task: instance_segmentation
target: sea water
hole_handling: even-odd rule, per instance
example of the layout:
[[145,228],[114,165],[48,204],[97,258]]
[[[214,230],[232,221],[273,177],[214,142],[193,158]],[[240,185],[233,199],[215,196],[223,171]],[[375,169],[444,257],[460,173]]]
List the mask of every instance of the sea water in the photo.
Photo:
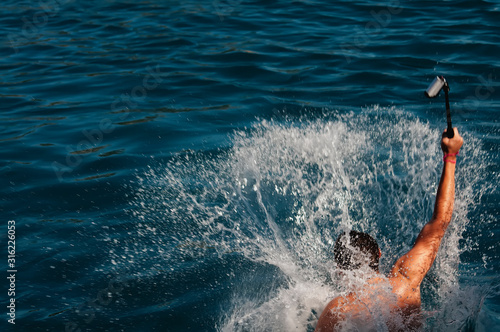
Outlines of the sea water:
[[[359,279],[338,284],[333,256],[334,241],[340,232],[355,229],[368,232],[379,241],[383,254],[381,270],[387,273],[396,259],[410,249],[422,227],[431,218],[440,171],[435,165],[440,165],[439,131],[397,109],[375,107],[365,110],[363,115],[345,114],[322,116],[320,120],[299,120],[292,122],[259,121],[249,132],[235,132],[233,148],[211,153],[185,152],[137,177],[138,190],[132,211],[138,222],[137,232],[138,242],[132,246],[128,259],[142,258],[141,252],[162,252],[162,257],[148,255],[152,269],[199,259],[199,255],[212,255],[218,259],[228,256],[261,268],[250,274],[237,268],[228,268],[231,289],[228,299],[231,304],[225,309],[217,329],[223,331],[298,331],[311,330],[326,303]],[[476,283],[460,284],[460,277],[475,275],[476,269],[459,272],[460,253],[480,250],[474,241],[459,245],[471,221],[468,216],[473,214],[482,195],[492,187],[481,182],[487,165],[476,166],[471,160],[487,159],[479,140],[464,134],[464,138],[468,143],[463,149],[457,174],[457,194],[454,217],[433,269],[423,285],[423,308],[429,329],[458,330],[476,321],[487,291]],[[439,303],[439,312],[433,305]],[[409,140],[408,132],[414,133]]]
[[[423,92],[436,75],[444,75],[449,83],[452,119],[465,141],[457,163],[455,212],[432,269],[422,283],[423,331],[494,331],[500,327],[498,191],[499,170],[499,3],[495,1],[361,1],[293,1],[55,0],[51,1],[3,1],[0,17],[3,36],[0,46],[0,108],[1,211],[4,225],[15,221],[15,294],[10,295],[8,279],[3,285],[4,303],[15,299],[15,325],[8,322],[8,308],[3,308],[0,330],[69,331],[313,331],[319,316],[330,299],[364,283],[358,275],[340,275],[333,259],[333,245],[339,233],[352,229],[371,233],[382,249],[381,272],[387,273],[396,259],[409,250],[421,228],[431,217],[442,165],[440,134],[446,126],[444,96],[427,99]],[[376,330],[386,331],[383,309],[375,318]],[[6,226],[2,238],[6,272],[8,231]]]

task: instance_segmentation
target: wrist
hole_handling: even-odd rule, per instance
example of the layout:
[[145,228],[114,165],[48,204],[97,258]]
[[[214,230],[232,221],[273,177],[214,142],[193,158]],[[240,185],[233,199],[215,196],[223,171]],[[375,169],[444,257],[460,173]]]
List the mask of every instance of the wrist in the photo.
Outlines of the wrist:
[[456,163],[457,157],[459,154],[459,152],[455,152],[457,153],[444,153],[443,161],[446,162],[448,162],[454,164]]

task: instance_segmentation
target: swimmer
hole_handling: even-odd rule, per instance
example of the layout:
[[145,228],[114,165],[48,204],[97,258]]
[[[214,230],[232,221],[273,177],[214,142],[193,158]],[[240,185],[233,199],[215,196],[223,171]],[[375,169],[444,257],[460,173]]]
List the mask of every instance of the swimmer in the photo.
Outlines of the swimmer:
[[[437,192],[433,215],[430,221],[423,227],[411,249],[396,261],[387,277],[380,275],[378,268],[381,252],[375,240],[368,234],[352,231],[348,234],[341,234],[337,240],[334,249],[335,259],[340,269],[355,271],[365,266],[370,272],[364,286],[354,290],[344,296],[340,296],[330,301],[322,313],[318,321],[315,332],[342,331],[345,324],[361,324],[361,330],[371,330],[376,329],[370,320],[374,320],[373,311],[382,310],[380,304],[384,303],[390,313],[395,318],[386,322],[388,330],[414,330],[419,328],[421,323],[419,317],[421,302],[420,286],[424,277],[430,269],[436,257],[440,245],[452,217],[455,194],[455,169],[457,156],[464,140],[459,134],[457,128],[454,128],[454,138],[447,138],[446,129],[442,135],[441,146],[444,156],[443,170]],[[385,301],[386,296],[377,290],[384,287],[389,290],[392,300]],[[387,287],[383,285],[388,283]]]

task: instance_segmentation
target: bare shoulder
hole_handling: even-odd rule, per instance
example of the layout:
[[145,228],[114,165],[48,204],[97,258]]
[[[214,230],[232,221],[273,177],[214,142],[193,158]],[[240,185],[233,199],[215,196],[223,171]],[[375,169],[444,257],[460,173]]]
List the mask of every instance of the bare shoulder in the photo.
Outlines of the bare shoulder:
[[359,300],[355,293],[349,293],[349,294],[335,298],[327,305],[327,308],[333,310],[340,313],[347,312],[351,311],[356,305]]
[[413,284],[410,279],[403,274],[397,272],[388,278],[390,283],[392,287],[392,292],[396,295],[397,301],[397,307],[403,312],[407,314],[411,314],[420,309],[421,301],[420,287]]
[[356,310],[359,306],[357,297],[352,293],[350,293],[345,296],[341,296],[337,297],[330,301],[323,311],[319,319],[316,327],[315,332],[326,331],[334,331],[337,326],[345,319],[345,313],[351,313]]

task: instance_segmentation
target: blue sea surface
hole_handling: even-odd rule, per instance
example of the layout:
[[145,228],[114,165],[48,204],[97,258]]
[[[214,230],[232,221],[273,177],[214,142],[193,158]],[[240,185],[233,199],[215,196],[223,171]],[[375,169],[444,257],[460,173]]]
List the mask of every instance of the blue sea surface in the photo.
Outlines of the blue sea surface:
[[[5,0],[0,5],[0,101],[0,147],[3,274],[8,277],[14,269],[15,281],[3,278],[1,331],[313,331],[324,306],[347,287],[338,278],[332,253],[333,243],[342,230],[355,229],[371,233],[382,248],[381,270],[386,273],[397,258],[406,252],[431,216],[442,165],[440,134],[446,126],[444,94],[429,100],[423,92],[436,75],[444,75],[449,83],[452,119],[465,141],[457,163],[455,211],[435,264],[422,284],[423,331],[494,331],[500,329],[499,194],[500,154],[500,1],[361,1],[143,0],[59,0],[21,1]],[[9,225],[15,225],[15,252],[8,256]],[[15,312],[6,306],[15,299]]]

